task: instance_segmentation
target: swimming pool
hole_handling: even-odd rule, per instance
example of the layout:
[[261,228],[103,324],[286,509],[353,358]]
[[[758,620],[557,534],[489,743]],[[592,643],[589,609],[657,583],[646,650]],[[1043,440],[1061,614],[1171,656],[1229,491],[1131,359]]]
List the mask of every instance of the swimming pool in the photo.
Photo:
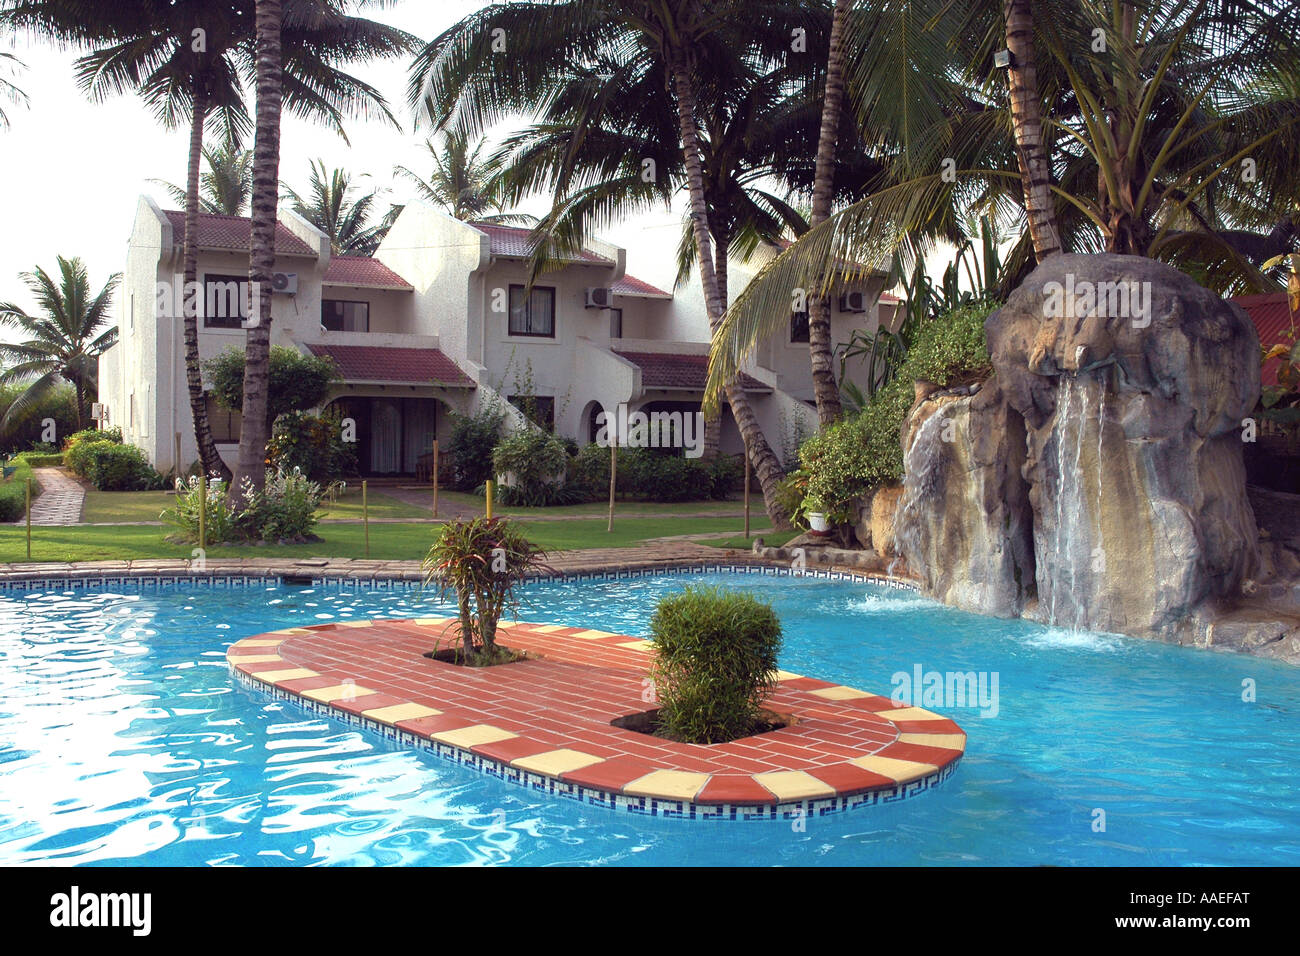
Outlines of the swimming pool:
[[[1072,633],[958,612],[913,594],[863,583],[725,573],[690,578],[753,590],[775,605],[786,631],[782,668],[888,694],[894,674],[970,672],[997,677],[997,716],[980,717],[980,707],[935,707],[958,721],[969,736],[966,756],[945,785],[902,803],[796,821],[711,823],[642,817],[551,799],[246,690],[228,673],[224,649],[239,638],[271,629],[351,618],[417,616],[448,609],[415,590],[341,586],[220,589],[178,586],[98,592],[63,588],[0,595],[0,863],[189,865],[590,864],[637,865],[818,864],[841,865],[946,864],[1300,864],[1300,670],[1248,657],[1182,649],[1116,636]],[[684,586],[683,576],[531,584],[520,616],[641,635],[657,596]],[[1246,680],[1253,682],[1255,702],[1242,700]]]

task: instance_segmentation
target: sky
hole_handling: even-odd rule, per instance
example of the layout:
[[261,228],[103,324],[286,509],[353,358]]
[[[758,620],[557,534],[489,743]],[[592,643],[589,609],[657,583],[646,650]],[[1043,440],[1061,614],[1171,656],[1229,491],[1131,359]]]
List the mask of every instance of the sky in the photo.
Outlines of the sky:
[[[77,87],[72,70],[77,51],[55,49],[42,40],[21,34],[0,38],[0,51],[14,53],[26,67],[7,74],[30,98],[27,106],[4,103],[11,127],[0,131],[0,301],[13,301],[30,311],[34,302],[18,275],[39,265],[53,273],[57,256],[80,256],[87,264],[93,289],[97,292],[110,274],[124,269],[127,242],[139,195],[147,192],[164,208],[178,208],[166,191],[148,180],[184,183],[188,146],[188,129],[165,130],[141,101],[131,95],[93,104]],[[329,168],[341,167],[389,192],[379,207],[413,198],[409,187],[391,175],[394,164],[427,173],[427,156],[406,105],[407,59],[356,64],[349,69],[378,87],[405,128],[399,130],[379,121],[347,121],[348,142],[322,126],[287,115],[282,123],[280,179],[300,189],[305,188],[310,160],[321,157]],[[403,0],[392,7],[372,9],[364,14],[429,40],[472,11],[487,5],[479,0]],[[619,227],[601,233],[617,243]]]

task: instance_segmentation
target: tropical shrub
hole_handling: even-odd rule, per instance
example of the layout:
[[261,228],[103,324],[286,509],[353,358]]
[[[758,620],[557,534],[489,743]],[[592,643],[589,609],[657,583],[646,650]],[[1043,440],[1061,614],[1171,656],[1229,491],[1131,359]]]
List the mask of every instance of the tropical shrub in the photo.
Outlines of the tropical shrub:
[[764,698],[776,684],[777,660],[781,645],[781,625],[772,607],[748,594],[701,586],[661,598],[649,624],[655,647],[650,672],[659,706],[658,733],[679,741],[704,744],[731,740],[751,734],[761,722],[760,709]]
[[440,597],[455,596],[458,609],[456,629],[463,644],[457,654],[457,662],[477,666],[507,662],[514,658],[495,644],[498,621],[505,610],[517,608],[516,588],[531,570],[549,570],[544,563],[545,552],[533,545],[524,535],[520,527],[506,519],[479,516],[469,520],[447,522],[422,564],[425,584],[437,586]]
[[269,541],[298,540],[310,536],[317,520],[316,513],[323,493],[320,485],[312,481],[295,468],[290,470],[281,468],[267,475],[262,491],[256,491],[246,479],[241,489],[239,510],[234,517],[235,526],[244,537]]
[[568,458],[563,442],[554,435],[536,428],[528,428],[501,439],[493,450],[492,461],[495,474],[500,477],[512,476],[513,486],[501,485],[501,503],[516,505],[553,504],[563,484]]
[[500,437],[504,414],[494,406],[490,405],[471,416],[454,415],[446,447],[440,448],[441,466],[440,471],[448,477],[447,484],[455,490],[473,491],[493,477],[493,451]]
[[[35,449],[42,444],[41,439],[45,435],[47,419],[53,419],[55,436],[71,435],[77,428],[77,415],[75,389],[70,385],[62,384],[53,387],[38,397],[19,421],[11,423],[7,431],[0,435],[0,452],[7,455],[23,449]],[[29,383],[0,385],[0,421],[4,418],[11,405],[28,390]]]
[[226,486],[220,477],[214,475],[208,479],[206,489],[206,502],[200,488],[200,477],[196,475],[185,479],[176,479],[174,488],[176,494],[174,507],[161,513],[161,519],[178,528],[182,539],[197,543],[200,537],[199,526],[199,514],[204,513],[206,539],[209,543],[232,541],[236,536],[236,526],[235,517],[226,500]]
[[327,483],[357,473],[356,444],[343,441],[342,421],[336,412],[319,417],[298,411],[291,411],[280,416],[273,425],[271,437],[267,445],[267,462],[271,468],[290,472],[296,469],[313,481]]
[[[281,414],[314,408],[327,398],[331,384],[339,379],[339,371],[331,358],[300,354],[296,349],[284,346],[272,346],[269,357],[267,402],[268,421],[273,423]],[[211,383],[213,395],[220,406],[237,411],[242,410],[245,366],[245,350],[241,347],[230,347],[202,364],[205,375]]]
[[802,470],[808,478],[805,493],[817,497],[833,514],[847,508],[848,503],[874,487],[899,480],[904,472],[900,433],[914,399],[913,381],[928,381],[944,387],[962,380],[984,378],[992,370],[984,333],[984,321],[997,305],[987,301],[973,302],[922,325],[897,373],[857,416],[846,418],[805,442],[800,451]]
[[143,451],[135,446],[108,442],[82,443],[86,465],[84,476],[100,491],[134,491],[155,489],[165,487],[165,479],[152,467]]
[[[0,522],[6,523],[19,521],[25,517],[26,495],[26,479],[32,477],[31,465],[20,458],[15,460],[16,470],[7,482],[0,483]],[[33,481],[32,491],[33,501],[41,492],[39,482]]]
[[123,440],[121,429],[115,428],[104,430],[89,429],[74,433],[66,439],[64,447],[64,464],[75,474],[81,477],[88,477],[91,446],[103,443],[122,444]]
[[42,453],[26,452],[17,456],[33,468],[44,467],[58,467],[64,464],[64,456],[60,453]]

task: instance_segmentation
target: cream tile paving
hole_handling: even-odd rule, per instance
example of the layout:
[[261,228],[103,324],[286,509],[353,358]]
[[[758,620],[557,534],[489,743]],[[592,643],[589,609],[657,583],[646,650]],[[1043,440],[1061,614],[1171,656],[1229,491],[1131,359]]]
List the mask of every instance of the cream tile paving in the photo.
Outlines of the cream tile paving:
[[643,640],[637,640],[618,644],[617,646],[645,652],[649,652],[653,650],[654,646],[653,641]]
[[946,720],[943,716],[915,707],[905,707],[903,708],[893,708],[875,712],[875,716],[894,722],[905,721]]
[[455,746],[466,748],[478,745],[496,742],[517,737],[515,733],[487,724],[479,724],[457,729],[438,732],[431,735],[432,739]]
[[809,691],[812,695],[831,700],[848,700],[876,696],[867,692],[844,686],[836,686]]
[[590,640],[594,640],[617,636],[611,633],[592,629],[578,632],[569,636],[576,639]]
[[341,684],[334,686],[305,691],[302,696],[324,703],[331,703],[338,700],[348,700],[375,693],[377,692],[359,685],[351,684]]
[[938,769],[934,765],[873,755],[853,759],[848,762],[863,769],[877,773],[890,778],[899,783],[906,783],[933,773]]
[[257,654],[253,655],[232,655],[228,658],[232,663],[239,664],[252,664],[272,662],[284,662],[283,658],[275,654]]
[[966,739],[965,734],[936,734],[914,733],[904,733],[899,735],[898,742],[916,744],[964,751]]
[[440,715],[442,711],[415,703],[402,703],[373,709],[362,712],[365,717],[387,724],[393,725],[402,720],[412,720],[424,717]]
[[305,668],[289,668],[289,669],[249,671],[251,675],[262,681],[276,683],[291,680],[322,676],[316,672]]
[[802,678],[802,675],[782,670],[778,670],[776,673],[776,679],[779,682]]
[[624,791],[630,795],[657,797],[678,800],[692,800],[706,784],[710,774],[673,770],[656,770],[624,786]]
[[283,638],[279,639],[256,638],[254,639],[247,639],[239,641],[235,646],[242,648],[257,647],[277,647],[285,642]]
[[512,766],[548,776],[557,777],[564,773],[580,769],[604,761],[604,758],[571,749],[558,749],[510,761]]
[[786,801],[804,799],[833,795],[837,792],[834,788],[804,771],[772,771],[753,775],[755,780],[782,800]]

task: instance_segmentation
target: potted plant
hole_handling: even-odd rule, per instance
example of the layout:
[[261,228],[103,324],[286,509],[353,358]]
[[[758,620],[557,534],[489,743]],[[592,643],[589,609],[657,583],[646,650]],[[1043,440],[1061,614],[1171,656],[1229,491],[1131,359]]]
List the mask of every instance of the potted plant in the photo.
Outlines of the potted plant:
[[807,522],[811,533],[817,536],[827,536],[830,532],[830,509],[826,502],[819,495],[811,494],[803,499],[799,508],[799,513]]

